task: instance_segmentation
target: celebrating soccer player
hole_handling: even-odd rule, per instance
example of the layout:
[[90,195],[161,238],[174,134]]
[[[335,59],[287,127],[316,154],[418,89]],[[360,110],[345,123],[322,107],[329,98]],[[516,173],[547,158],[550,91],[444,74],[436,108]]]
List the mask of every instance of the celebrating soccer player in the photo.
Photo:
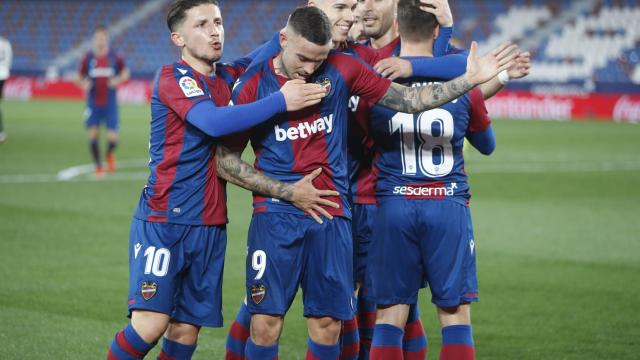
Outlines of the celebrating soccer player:
[[348,99],[351,93],[399,111],[410,112],[424,111],[442,104],[466,92],[475,85],[486,81],[511,64],[513,47],[506,44],[481,58],[475,56],[475,43],[472,47],[467,74],[447,83],[415,88],[404,87],[381,78],[353,57],[331,51],[331,24],[323,12],[313,7],[298,8],[290,17],[287,27],[280,35],[282,50],[276,57],[251,65],[234,90],[234,104],[249,103],[269,95],[288,79],[301,79],[323,85],[327,95],[320,104],[292,114],[274,116],[271,121],[255,127],[241,140],[231,141],[229,146],[237,157],[250,137],[257,156],[256,167],[268,175],[285,182],[293,182],[320,166],[324,170],[316,180],[321,187],[338,190],[340,197],[328,198],[341,204],[340,209],[326,208],[335,220],[318,224],[287,202],[254,194],[254,213],[249,232],[249,249],[247,261],[247,305],[251,315],[251,337],[246,346],[245,357],[250,358],[273,358],[279,352],[277,343],[282,327],[283,317],[295,295],[298,286],[302,286],[310,336],[308,354],[316,356],[338,356],[339,347],[336,343],[340,330],[340,320],[352,319],[352,249],[349,219],[351,215],[347,200],[348,176],[346,154],[346,123]]
[[[181,49],[181,61],[161,68],[155,83],[151,106],[150,174],[131,224],[129,261],[130,269],[128,305],[131,323],[116,334],[108,354],[109,359],[140,359],[164,336],[160,358],[190,358],[196,347],[200,326],[222,327],[221,304],[222,277],[226,242],[226,212],[224,183],[217,177],[216,138],[249,128],[281,112],[298,110],[317,103],[325,96],[325,88],[316,84],[306,84],[302,81],[289,81],[267,96],[252,104],[227,107],[231,96],[229,85],[237,71],[214,64],[221,58],[224,41],[224,31],[219,6],[215,0],[175,0],[170,7],[167,20],[173,43]],[[318,203],[331,206],[322,196],[333,195],[333,191],[322,192],[314,188],[310,181],[321,172],[317,170],[296,183],[282,183],[257,173],[246,179],[246,186],[265,195],[291,202],[306,212],[312,211]]]

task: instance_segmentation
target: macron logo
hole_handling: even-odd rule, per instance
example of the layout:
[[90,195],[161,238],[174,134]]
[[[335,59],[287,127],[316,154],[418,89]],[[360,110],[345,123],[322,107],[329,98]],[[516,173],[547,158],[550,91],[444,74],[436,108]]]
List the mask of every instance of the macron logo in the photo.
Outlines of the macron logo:
[[304,139],[317,133],[326,131],[327,134],[331,133],[333,128],[333,114],[323,117],[311,122],[303,122],[298,124],[297,127],[290,127],[287,129],[280,128],[277,124],[274,129],[275,131],[276,141],[286,141],[287,139],[291,140]]

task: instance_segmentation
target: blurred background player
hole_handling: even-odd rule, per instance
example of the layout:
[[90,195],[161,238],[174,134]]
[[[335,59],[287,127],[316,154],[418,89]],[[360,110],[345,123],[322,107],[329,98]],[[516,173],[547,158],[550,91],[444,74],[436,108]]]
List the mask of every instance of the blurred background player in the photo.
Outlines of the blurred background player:
[[[0,36],[0,101],[2,100],[2,96],[5,80],[9,78],[11,65],[12,61],[12,50],[11,43],[6,39]],[[6,141],[7,136],[4,130],[3,120],[2,116],[2,112],[0,108],[0,144]]]
[[112,172],[116,170],[114,151],[118,143],[119,118],[117,104],[117,87],[129,79],[130,73],[121,55],[110,49],[109,38],[109,33],[106,27],[101,25],[96,28],[93,37],[93,50],[88,52],[82,59],[77,81],[79,85],[87,94],[87,106],[85,112],[85,124],[89,133],[89,142],[91,154],[96,167],[96,175],[101,177],[104,173],[99,145],[100,125],[104,123],[107,129],[107,147],[106,151],[107,171]]

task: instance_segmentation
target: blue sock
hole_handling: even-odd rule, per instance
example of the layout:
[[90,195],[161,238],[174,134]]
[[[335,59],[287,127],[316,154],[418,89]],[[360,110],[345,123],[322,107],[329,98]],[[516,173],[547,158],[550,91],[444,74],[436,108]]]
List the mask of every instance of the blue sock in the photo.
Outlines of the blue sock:
[[108,141],[107,152],[107,154],[111,154],[115,149],[117,146],[118,142],[116,141]]
[[226,342],[226,359],[231,360],[239,359],[240,360],[244,358],[246,343],[250,334],[249,330],[250,328],[251,314],[248,312],[246,304],[243,302],[237,314],[236,318],[232,324],[229,331]]
[[402,347],[404,331],[403,330],[395,326],[388,324],[375,324],[370,356],[371,360],[384,359],[402,359],[403,355]]
[[96,140],[90,140],[90,149],[92,157],[96,166],[101,166],[100,153],[99,146],[97,138]]
[[334,360],[339,358],[340,352],[340,344],[328,345],[324,345],[315,343],[310,337],[307,342],[308,344],[306,359],[321,360]]
[[163,344],[162,349],[157,359],[160,360],[190,360],[196,350],[197,344],[191,345],[186,345],[170,340],[166,338],[163,338]]
[[411,304],[404,332],[403,343],[404,360],[425,359],[427,354],[428,349],[427,338],[421,321],[417,304]]
[[475,350],[471,325],[451,325],[442,328],[442,344],[440,356],[440,359],[447,360],[470,360],[475,358]]
[[254,344],[250,337],[247,341],[245,349],[245,356],[247,360],[261,360],[259,359],[272,360],[278,358],[278,352],[279,348],[278,343],[270,346],[262,346]]
[[124,329],[117,333],[111,345],[108,355],[108,360],[129,360],[142,359],[156,343],[151,344],[147,343],[141,338],[129,323]]

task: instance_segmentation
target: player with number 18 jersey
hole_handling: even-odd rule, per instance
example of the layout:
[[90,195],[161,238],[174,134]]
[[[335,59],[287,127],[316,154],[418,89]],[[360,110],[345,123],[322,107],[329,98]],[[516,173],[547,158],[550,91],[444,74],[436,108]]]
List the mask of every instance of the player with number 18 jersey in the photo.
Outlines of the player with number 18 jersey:
[[[465,137],[488,129],[490,125],[482,94],[477,88],[438,108],[415,114],[396,112],[377,105],[373,107],[370,122],[370,131],[375,140],[375,168],[377,173],[376,194],[379,204],[374,227],[367,276],[371,298],[378,304],[414,304],[424,276],[427,280],[433,295],[432,302],[441,307],[452,307],[466,302],[477,301],[477,282],[475,264],[475,247],[468,204],[470,196],[462,151]],[[404,80],[408,86],[421,86],[438,79],[413,78]]]

